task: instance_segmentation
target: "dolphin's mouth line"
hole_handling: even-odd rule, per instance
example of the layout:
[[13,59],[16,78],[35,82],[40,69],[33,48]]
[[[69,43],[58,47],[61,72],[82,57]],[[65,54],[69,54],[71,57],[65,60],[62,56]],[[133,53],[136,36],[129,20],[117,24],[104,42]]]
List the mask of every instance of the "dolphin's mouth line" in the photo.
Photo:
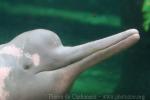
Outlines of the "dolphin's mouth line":
[[[135,34],[130,35],[127,37],[119,41],[108,46],[102,49],[100,49],[94,52],[87,56],[76,61],[64,66],[62,66],[58,69],[62,69],[72,65],[81,61],[96,53],[100,51],[102,52],[107,49],[111,48],[116,45],[119,44],[130,37],[138,33],[133,33]],[[55,70],[50,70],[52,71],[59,70],[57,69],[53,69]]]
[[121,42],[122,42],[128,38],[136,34],[136,33],[133,34],[119,41],[117,41],[117,42],[110,45],[102,49],[100,49],[94,52],[87,56],[76,61],[68,65],[68,66],[82,60],[95,53],[99,51],[104,51],[104,50],[112,47],[120,43]]
[[[118,40],[118,41],[107,46],[94,52],[94,53],[101,50],[103,51],[105,49],[110,48],[110,47],[115,45],[121,42],[134,35],[138,33],[135,33],[126,37],[121,40]],[[93,54],[93,53],[92,52],[92,54]]]

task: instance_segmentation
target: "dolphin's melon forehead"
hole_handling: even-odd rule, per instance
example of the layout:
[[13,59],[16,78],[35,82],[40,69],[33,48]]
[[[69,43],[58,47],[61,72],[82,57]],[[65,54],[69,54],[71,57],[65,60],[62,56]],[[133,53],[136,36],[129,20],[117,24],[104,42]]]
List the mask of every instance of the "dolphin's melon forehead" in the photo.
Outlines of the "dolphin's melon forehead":
[[62,44],[62,43],[58,35],[55,33],[49,30],[43,29],[35,29],[37,30],[28,31],[27,34],[28,36],[29,34],[28,38],[30,39],[27,39],[31,42],[36,44],[37,43],[45,45],[45,44],[53,47],[61,46]]

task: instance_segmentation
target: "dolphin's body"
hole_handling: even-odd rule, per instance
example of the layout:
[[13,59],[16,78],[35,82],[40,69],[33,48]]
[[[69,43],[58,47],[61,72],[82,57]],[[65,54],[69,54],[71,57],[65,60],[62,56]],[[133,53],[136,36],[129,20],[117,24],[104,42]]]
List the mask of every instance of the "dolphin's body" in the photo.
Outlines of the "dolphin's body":
[[140,37],[138,31],[135,29],[131,29],[117,34],[109,37],[73,47],[63,46],[59,38],[55,33],[48,30],[41,29],[37,29],[31,31],[25,32],[15,38],[11,41],[7,43],[0,46],[0,100],[45,100],[56,99],[60,100],[62,98],[49,98],[49,95],[62,95],[66,94],[69,90],[76,77],[82,72],[93,65],[129,47],[138,41]]

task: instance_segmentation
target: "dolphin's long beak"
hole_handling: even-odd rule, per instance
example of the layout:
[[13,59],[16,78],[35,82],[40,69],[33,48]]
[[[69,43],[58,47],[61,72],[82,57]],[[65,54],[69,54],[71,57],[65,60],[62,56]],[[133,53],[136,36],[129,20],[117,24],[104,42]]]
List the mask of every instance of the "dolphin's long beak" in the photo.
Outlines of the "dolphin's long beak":
[[[102,39],[91,42],[84,44],[72,47],[67,48],[67,53],[63,53],[65,54],[67,58],[66,59],[67,62],[72,63],[79,61],[93,54],[94,53],[102,51],[104,52],[105,50],[110,51],[112,55],[116,53],[117,50],[118,52],[122,50],[123,49],[119,49],[120,46],[124,48],[124,49],[128,47],[132,44],[138,41],[140,37],[139,34],[139,32],[135,29],[131,29],[117,34],[115,35],[110,36]],[[128,43],[120,43],[123,41],[128,39],[129,38],[131,37],[134,36],[134,39],[126,41]],[[116,49],[113,52],[113,49],[110,47],[113,47],[114,45]],[[104,54],[103,56],[108,56],[108,54]],[[118,51],[117,49],[118,47]],[[112,51],[110,50],[112,49]],[[119,43],[121,44],[118,44]],[[116,45],[117,44],[119,45]]]
[[[68,64],[66,67],[62,68],[63,73],[68,75],[68,80],[71,80],[75,79],[75,77],[88,68],[92,66],[97,63],[98,63],[111,56],[119,52],[128,48],[137,42],[140,38],[138,31],[134,29],[131,29],[109,37],[95,41],[85,44],[73,47],[71,49],[70,53],[72,53],[72,55],[69,60],[73,62],[73,63]],[[71,82],[73,81],[69,81]]]

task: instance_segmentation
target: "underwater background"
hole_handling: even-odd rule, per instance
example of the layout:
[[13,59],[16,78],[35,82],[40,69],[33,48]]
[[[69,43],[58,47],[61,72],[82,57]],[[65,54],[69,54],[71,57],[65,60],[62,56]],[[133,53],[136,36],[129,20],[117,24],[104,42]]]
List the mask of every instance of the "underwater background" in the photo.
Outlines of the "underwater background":
[[107,60],[100,64],[94,66],[85,72],[80,75],[75,82],[70,92],[71,93],[82,93],[102,95],[106,94],[117,95],[122,95],[145,96],[145,99],[150,100],[149,96],[150,94],[150,32],[149,28],[150,22],[150,0],[0,0],[0,43],[2,44],[7,42],[23,32],[31,30],[40,28],[47,29],[51,30],[57,33],[61,38],[64,45],[72,46],[84,43],[105,37],[125,30],[131,28],[136,28],[140,31],[141,39],[139,43],[127,50]]

